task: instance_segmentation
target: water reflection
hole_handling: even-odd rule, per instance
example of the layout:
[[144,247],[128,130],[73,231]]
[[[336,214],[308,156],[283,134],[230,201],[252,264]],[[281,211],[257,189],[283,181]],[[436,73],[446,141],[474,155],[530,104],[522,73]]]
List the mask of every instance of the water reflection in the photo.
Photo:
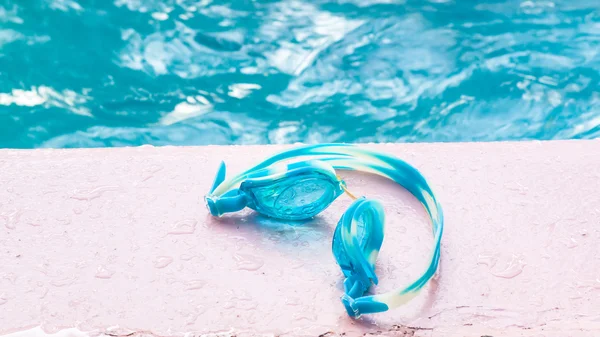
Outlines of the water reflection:
[[575,138],[592,138],[600,136],[599,84],[600,50],[600,9],[595,1],[494,1],[464,2],[454,1],[332,0],[306,1],[117,0],[109,1],[51,0],[28,2],[9,0],[0,5],[0,147],[78,147],[183,144],[246,144],[343,141],[347,142],[450,141]]

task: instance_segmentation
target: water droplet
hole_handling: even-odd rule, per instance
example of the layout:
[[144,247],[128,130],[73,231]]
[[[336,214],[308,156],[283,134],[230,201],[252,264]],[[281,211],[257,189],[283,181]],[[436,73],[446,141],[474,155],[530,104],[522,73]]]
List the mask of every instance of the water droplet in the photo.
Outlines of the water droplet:
[[15,227],[11,224],[9,224],[8,219],[4,218],[5,217],[0,217],[0,225],[4,225],[7,229],[15,229]]
[[161,269],[164,268],[173,262],[173,258],[168,256],[160,256],[156,258],[153,263],[155,268]]
[[316,321],[318,317],[317,314],[314,309],[311,308],[304,305],[300,311],[292,317],[297,321],[304,320],[312,321],[312,322]]
[[544,304],[544,300],[543,297],[538,297],[538,298],[531,301],[529,302],[532,304],[538,307],[540,307]]
[[4,223],[4,226],[8,229],[14,230],[19,221],[21,215],[21,211],[17,209],[12,209],[14,210],[7,211],[3,211],[0,215],[0,223]]
[[400,253],[404,253],[409,252],[412,248],[409,246],[399,246],[396,250]]
[[75,208],[74,207],[73,212],[78,215],[82,213],[84,211],[80,208]]
[[477,260],[477,264],[482,264],[487,266],[491,268],[494,267],[497,262],[497,257],[494,255],[488,253],[484,253],[479,255]]
[[492,272],[492,275],[502,278],[513,278],[521,274],[526,264],[525,263],[520,257],[513,255],[513,256],[511,260],[503,271],[497,272]]
[[505,185],[505,188],[512,191],[516,191],[520,193],[522,195],[526,195],[528,190],[528,188],[517,182],[510,182]]
[[6,294],[5,293],[1,293],[3,294],[0,294],[0,305],[3,305],[7,303],[8,302],[8,298]]
[[164,166],[163,166],[159,164],[153,164],[145,171],[152,173],[156,173],[162,170],[163,170]]
[[240,254],[237,253],[232,256],[236,262],[238,269],[244,270],[253,271],[260,269],[264,265],[264,261],[260,258],[252,255]]
[[200,316],[201,315],[191,313],[187,315],[186,321],[186,325],[189,326],[195,325],[195,323]]
[[248,243],[246,238],[242,237],[232,237],[235,241],[235,250],[239,251],[245,248],[252,247],[252,244]]
[[578,242],[573,238],[567,238],[565,237],[560,240],[567,248],[574,248],[578,246]]
[[87,264],[86,260],[82,260],[84,259],[77,261],[75,264],[76,267],[80,269],[86,268]]
[[76,277],[74,276],[65,276],[51,281],[51,285],[55,286],[56,287],[61,287],[72,284],[75,281]]
[[41,287],[40,294],[38,297],[40,299],[41,299],[45,298],[49,291],[50,290],[46,287],[42,288]]
[[255,324],[257,321],[256,312],[253,312],[249,314],[246,319],[249,324]]
[[230,309],[234,308],[242,310],[246,310],[246,311],[255,309],[257,306],[257,304],[247,293],[243,292],[236,293],[232,291],[227,292],[228,301],[222,306],[226,309]]
[[196,229],[197,221],[193,219],[184,219],[186,220],[182,220],[175,223],[172,228],[168,233],[169,234],[175,235],[190,234],[194,233],[195,229]]
[[408,261],[399,261],[398,264],[399,267],[403,269],[408,268],[412,263]]
[[389,279],[396,279],[395,270],[396,272],[397,268],[395,265],[390,265],[384,269],[384,276],[385,276]]
[[192,280],[185,283],[186,288],[184,289],[189,290],[194,290],[203,288],[206,284],[206,281],[202,280]]
[[60,215],[56,217],[55,218],[55,219],[59,225],[69,225],[71,222],[71,216],[69,215]]
[[290,306],[297,306],[301,304],[301,301],[297,298],[286,298],[285,303],[286,304]]
[[18,277],[16,274],[12,273],[7,273],[9,274],[3,274],[2,277],[3,279],[8,280],[11,284],[15,285]]
[[104,265],[99,265],[101,266],[98,266],[95,276],[96,278],[105,279],[109,279],[113,276],[115,272],[106,268]]
[[279,233],[276,233],[269,235],[268,240],[275,242],[279,242],[281,238],[282,235]]
[[195,308],[194,312],[188,313],[187,315],[183,314],[186,318],[186,325],[190,326],[195,324],[198,318],[207,311],[207,307],[204,305],[199,305]]
[[206,260],[206,257],[203,255],[199,253],[195,255],[187,254],[182,254],[180,257],[181,260],[185,261],[189,261],[195,258],[196,258],[202,261]]
[[112,186],[109,185],[105,186],[100,186],[90,190],[86,190],[82,191],[77,190],[70,198],[78,200],[92,200],[100,197],[104,193],[108,191],[115,191],[120,189],[119,186]]
[[23,217],[24,218],[24,222],[31,226],[40,226],[45,223],[47,219],[45,215],[38,214],[34,214],[30,211],[27,211]]
[[96,219],[101,217],[102,216],[98,213],[92,213],[88,216],[92,219]]

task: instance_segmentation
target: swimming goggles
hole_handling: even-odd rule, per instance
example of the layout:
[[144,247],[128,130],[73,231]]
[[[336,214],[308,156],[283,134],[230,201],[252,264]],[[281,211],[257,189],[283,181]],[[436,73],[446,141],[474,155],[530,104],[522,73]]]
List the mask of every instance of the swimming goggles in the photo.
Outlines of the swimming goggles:
[[[226,180],[226,167],[222,161],[210,192],[205,198],[210,214],[219,217],[225,213],[236,212],[248,207],[265,216],[283,220],[304,220],[315,216],[325,209],[339,196],[346,192],[354,200],[339,221],[334,232],[332,251],[345,277],[344,286],[345,294],[340,298],[349,316],[357,318],[364,314],[377,313],[401,306],[413,299],[434,275],[438,267],[440,256],[440,244],[443,231],[443,217],[442,210],[426,180],[419,171],[404,161],[386,154],[348,144],[320,144],[301,146],[277,153],[251,168]],[[383,241],[385,218],[382,203],[364,197],[356,198],[347,190],[346,183],[336,174],[336,170],[351,170],[376,174],[395,181],[409,191],[422,203],[432,222],[434,237],[434,246],[428,268],[415,281],[404,287],[383,294],[364,296],[372,284],[378,285],[375,264]]]

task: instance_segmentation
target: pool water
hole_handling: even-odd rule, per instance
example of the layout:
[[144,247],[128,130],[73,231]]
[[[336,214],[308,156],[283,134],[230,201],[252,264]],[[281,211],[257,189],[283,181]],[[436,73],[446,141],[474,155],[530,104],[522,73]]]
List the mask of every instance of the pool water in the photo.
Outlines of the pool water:
[[475,141],[589,138],[600,137],[600,0],[531,1],[357,0],[245,0],[223,1],[199,0],[0,0],[0,147],[19,148],[52,147],[94,147],[142,145],[261,144],[265,143]]

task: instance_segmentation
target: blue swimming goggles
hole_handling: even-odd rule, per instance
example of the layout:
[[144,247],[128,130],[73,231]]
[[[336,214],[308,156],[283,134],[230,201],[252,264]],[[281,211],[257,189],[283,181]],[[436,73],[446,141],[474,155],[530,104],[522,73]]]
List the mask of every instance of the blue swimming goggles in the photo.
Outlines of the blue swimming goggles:
[[[247,207],[269,217],[285,220],[302,220],[311,218],[325,209],[338,197],[345,192],[355,200],[342,216],[334,232],[332,247],[333,253],[345,277],[344,285],[345,293],[341,298],[350,317],[358,317],[362,314],[381,312],[400,306],[412,300],[434,275],[438,266],[440,255],[440,245],[443,229],[443,217],[442,210],[426,180],[419,171],[404,161],[388,155],[348,144],[322,144],[296,147],[276,154],[257,165],[229,179],[225,180],[226,168],[222,162],[210,192],[205,199],[211,214],[218,217],[226,213],[239,211]],[[346,183],[336,174],[336,170],[354,170],[376,174],[390,179],[400,184],[415,196],[424,206],[431,219],[434,233],[434,246],[429,266],[418,279],[405,287],[379,295],[363,296],[373,283],[379,284],[375,271],[375,263],[384,238],[384,211],[381,203],[364,197],[356,198],[346,190]],[[303,156],[315,158],[302,160]],[[281,163],[293,159],[290,163]]]

